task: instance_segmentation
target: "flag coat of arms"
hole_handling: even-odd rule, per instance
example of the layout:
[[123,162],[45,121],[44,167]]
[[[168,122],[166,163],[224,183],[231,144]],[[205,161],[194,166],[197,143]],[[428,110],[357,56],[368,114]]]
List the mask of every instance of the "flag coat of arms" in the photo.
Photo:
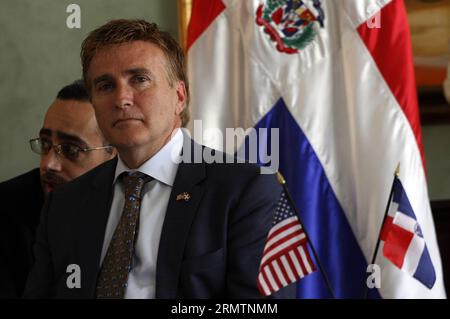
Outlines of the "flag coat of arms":
[[[188,38],[188,73],[191,89],[192,121],[202,119],[203,130],[234,128],[279,128],[279,169],[286,179],[302,220],[337,296],[341,298],[362,298],[367,274],[366,270],[378,239],[392,182],[392,173],[398,163],[402,162],[402,184],[423,234],[436,277],[433,287],[429,288],[394,264],[380,252],[376,260],[381,269],[381,288],[370,290],[369,297],[398,298],[445,298],[441,263],[427,191],[421,134],[409,33],[403,0],[194,0]],[[298,281],[297,292],[299,298],[329,298],[321,273],[317,271]],[[203,139],[203,144],[221,149],[220,141]],[[258,135],[261,145],[270,139],[269,133]]]

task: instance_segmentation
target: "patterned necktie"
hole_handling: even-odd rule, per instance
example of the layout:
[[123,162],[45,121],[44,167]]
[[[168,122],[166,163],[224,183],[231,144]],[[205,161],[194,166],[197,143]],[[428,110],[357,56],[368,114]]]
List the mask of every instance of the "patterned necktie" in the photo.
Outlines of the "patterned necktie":
[[106,254],[98,277],[96,289],[96,297],[99,298],[123,299],[126,291],[128,275],[131,270],[131,264],[134,252],[134,247],[138,232],[139,216],[142,192],[145,183],[149,182],[152,178],[140,172],[132,172],[122,174],[125,191],[125,203],[120,220],[116,228],[110,243]]

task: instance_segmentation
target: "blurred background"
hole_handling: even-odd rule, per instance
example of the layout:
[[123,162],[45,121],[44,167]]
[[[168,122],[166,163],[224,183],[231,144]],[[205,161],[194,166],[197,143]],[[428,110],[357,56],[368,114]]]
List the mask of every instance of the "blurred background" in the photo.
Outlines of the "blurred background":
[[426,157],[426,166],[428,175],[430,199],[437,200],[450,199],[450,107],[444,96],[443,84],[447,76],[447,69],[450,59],[450,0],[406,0],[405,2],[408,12],[413,49],[421,117],[423,138]]
[[[183,31],[179,32],[180,23],[186,25],[190,0],[80,0],[76,1],[54,0],[1,0],[0,5],[0,68],[2,75],[0,79],[0,164],[0,182],[38,166],[38,156],[30,151],[28,143],[29,139],[37,136],[46,110],[60,88],[81,76],[81,69],[79,55],[81,41],[89,31],[114,18],[142,18],[156,22],[164,29],[180,40],[184,42]],[[421,109],[422,130],[425,150],[430,199],[434,201],[450,200],[450,107],[444,96],[442,86],[447,74],[450,53],[450,0],[405,0],[408,11],[415,58],[419,100]],[[81,10],[81,28],[67,28],[66,21],[70,14],[65,11],[72,2],[78,4]]]
[[[39,165],[39,156],[31,152],[28,140],[37,136],[42,124],[45,113],[48,107],[54,100],[59,89],[77,79],[81,78],[80,47],[82,41],[90,31],[112,19],[123,18],[141,18],[158,23],[160,27],[178,38],[177,0],[66,0],[1,0],[0,5],[0,94],[2,98],[0,105],[0,182],[25,172]],[[81,10],[81,28],[67,28],[66,21],[72,12],[66,13],[67,6],[74,3],[78,4]]]

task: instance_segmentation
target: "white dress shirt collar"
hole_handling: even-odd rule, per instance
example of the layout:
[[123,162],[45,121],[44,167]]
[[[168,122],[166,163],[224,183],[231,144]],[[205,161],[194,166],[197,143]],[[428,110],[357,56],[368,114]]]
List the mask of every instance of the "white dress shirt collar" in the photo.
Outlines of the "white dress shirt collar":
[[173,185],[177,171],[179,161],[174,160],[181,155],[183,144],[183,134],[180,128],[176,132],[172,137],[169,142],[165,145],[153,156],[136,169],[129,169],[121,159],[120,154],[118,157],[118,161],[116,166],[114,182],[115,183],[119,175],[124,172],[137,171],[144,173],[169,186],[173,186]]

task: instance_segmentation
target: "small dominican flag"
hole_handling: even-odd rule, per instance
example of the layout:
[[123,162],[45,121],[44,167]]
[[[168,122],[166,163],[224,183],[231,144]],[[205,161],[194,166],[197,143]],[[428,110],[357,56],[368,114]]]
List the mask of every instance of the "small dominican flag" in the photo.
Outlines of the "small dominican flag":
[[393,188],[393,197],[388,214],[381,233],[381,238],[384,242],[383,255],[396,266],[409,274],[431,290],[436,280],[436,274],[420,227],[402,184],[399,179],[395,177]]
[[272,228],[269,232],[261,261],[258,278],[258,287],[261,294],[267,296],[315,271],[316,269],[309,254],[307,246],[307,237],[299,220],[288,200],[286,193],[283,191],[277,204]]

